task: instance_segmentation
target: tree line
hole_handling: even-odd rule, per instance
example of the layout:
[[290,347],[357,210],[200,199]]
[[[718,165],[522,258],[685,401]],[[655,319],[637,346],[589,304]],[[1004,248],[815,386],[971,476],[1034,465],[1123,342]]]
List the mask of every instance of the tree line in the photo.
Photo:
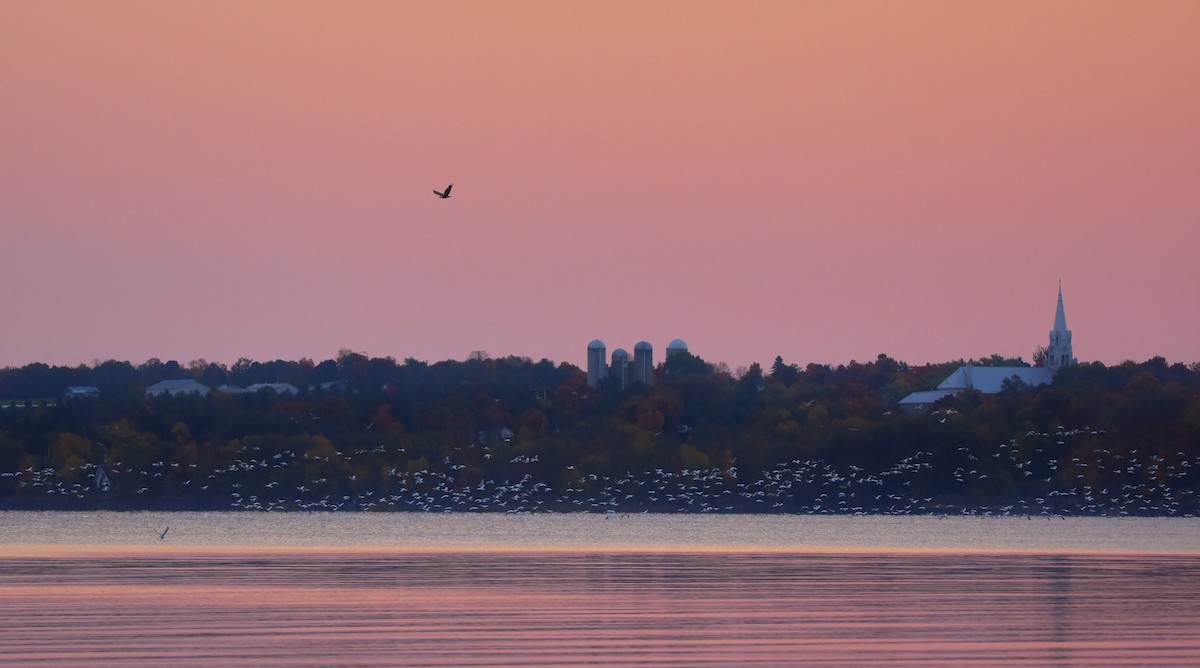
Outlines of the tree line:
[[[71,368],[36,364],[0,370],[0,471],[0,504],[6,507],[208,508],[275,489],[316,490],[324,498],[371,499],[430,483],[461,490],[517,479],[553,491],[585,489],[590,481],[665,472],[716,471],[735,489],[791,463],[818,463],[836,471],[888,472],[920,453],[921,465],[896,482],[899,494],[983,503],[1069,492],[1081,498],[1133,481],[1155,491],[1200,490],[1191,463],[1200,468],[1200,365],[1171,364],[1161,358],[1109,366],[1093,362],[1060,369],[1051,386],[1032,388],[1013,383],[994,396],[968,390],[942,400],[928,413],[908,415],[896,403],[912,391],[933,388],[963,361],[912,366],[881,354],[875,360],[838,365],[754,364],[735,373],[688,353],[674,354],[657,367],[653,386],[611,378],[591,388],[582,370],[570,364],[473,353],[467,360],[430,363],[342,351],[336,359],[262,362],[243,359],[234,364],[106,361]],[[162,379],[193,378],[209,386],[287,382],[300,392],[144,397],[145,388]],[[99,397],[61,400],[68,385],[95,385]],[[797,486],[786,504],[812,503]],[[1000,365],[1020,363],[995,356],[974,363]],[[111,483],[98,492],[99,476]]]

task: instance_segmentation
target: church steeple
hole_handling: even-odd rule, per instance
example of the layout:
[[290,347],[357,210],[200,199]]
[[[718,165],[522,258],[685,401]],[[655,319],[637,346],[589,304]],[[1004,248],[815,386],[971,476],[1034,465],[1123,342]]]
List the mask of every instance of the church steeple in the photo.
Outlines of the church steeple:
[[1058,296],[1057,307],[1054,325],[1054,331],[1067,331],[1066,321],[1063,303],[1061,281],[1060,282]]
[[1053,373],[1064,366],[1076,363],[1073,353],[1071,331],[1067,328],[1060,281],[1054,328],[1049,334],[1049,344],[1044,365]]

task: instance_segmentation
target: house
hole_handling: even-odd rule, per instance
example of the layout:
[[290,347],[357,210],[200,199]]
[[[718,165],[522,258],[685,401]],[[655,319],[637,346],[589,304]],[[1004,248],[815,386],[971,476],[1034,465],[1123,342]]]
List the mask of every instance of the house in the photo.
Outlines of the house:
[[64,400],[79,398],[94,398],[99,396],[99,389],[94,386],[68,386],[64,393]]
[[159,396],[165,394],[173,396],[192,395],[203,396],[209,394],[210,388],[203,384],[193,379],[178,379],[174,380],[164,380],[147,387],[145,394],[147,398]]
[[912,393],[899,401],[900,408],[909,413],[925,412],[938,400],[966,390],[975,390],[985,394],[996,394],[1005,388],[1006,381],[1011,385],[1017,381],[1026,386],[1033,387],[1050,384],[1058,368],[1076,363],[1072,347],[1071,332],[1067,328],[1060,284],[1054,327],[1049,334],[1049,344],[1043,367],[988,367],[969,365],[961,366],[934,389]]

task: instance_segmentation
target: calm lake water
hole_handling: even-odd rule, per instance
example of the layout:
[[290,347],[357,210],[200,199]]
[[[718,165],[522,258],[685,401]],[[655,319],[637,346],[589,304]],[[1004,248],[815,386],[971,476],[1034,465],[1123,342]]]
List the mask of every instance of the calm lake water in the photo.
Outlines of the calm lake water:
[[1200,659],[1200,519],[850,517],[838,516],[289,514],[249,513],[5,513],[0,520],[0,665],[259,666],[701,666],[804,665],[1084,666],[1197,665]]

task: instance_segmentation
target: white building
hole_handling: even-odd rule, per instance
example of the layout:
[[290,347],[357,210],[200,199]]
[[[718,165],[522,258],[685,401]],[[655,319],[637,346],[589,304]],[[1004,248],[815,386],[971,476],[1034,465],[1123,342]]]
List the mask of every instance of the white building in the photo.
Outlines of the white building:
[[1049,347],[1043,367],[989,367],[965,365],[957,369],[934,390],[915,392],[907,396],[898,403],[905,412],[923,412],[938,400],[965,390],[975,390],[985,394],[997,394],[1004,388],[1005,381],[1019,381],[1025,385],[1033,387],[1050,384],[1057,370],[1064,366],[1077,363],[1073,354],[1071,332],[1067,329],[1060,284],[1054,327],[1049,333]]
[[98,397],[100,393],[98,388],[94,386],[68,386],[64,393],[64,399],[89,398],[93,398]]

